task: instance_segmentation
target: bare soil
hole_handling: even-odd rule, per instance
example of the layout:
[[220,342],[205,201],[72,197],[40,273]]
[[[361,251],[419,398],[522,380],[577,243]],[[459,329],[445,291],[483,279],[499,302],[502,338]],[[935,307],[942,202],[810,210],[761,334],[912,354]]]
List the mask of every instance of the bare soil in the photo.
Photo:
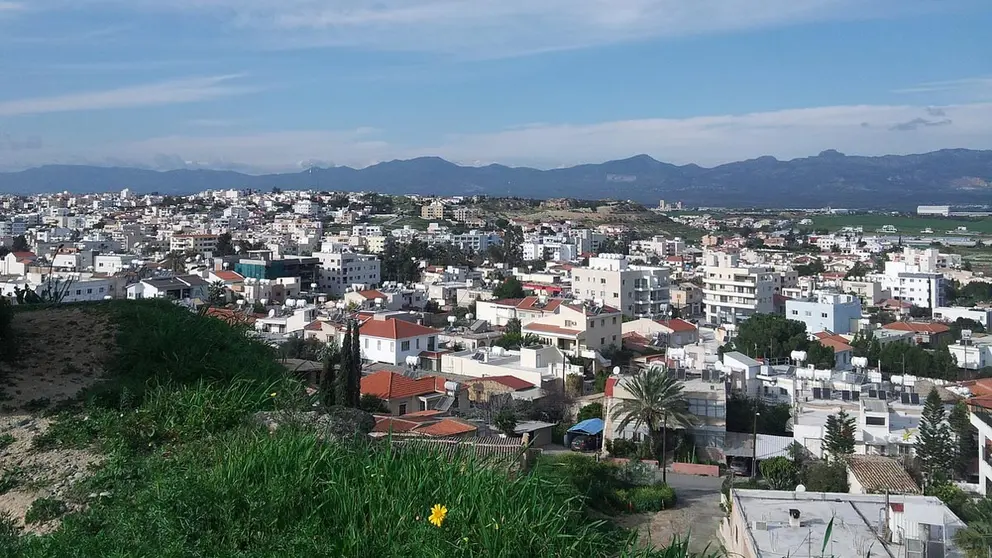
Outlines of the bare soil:
[[690,550],[699,553],[719,550],[720,544],[717,535],[719,525],[725,515],[720,508],[720,495],[695,492],[684,493],[677,491],[678,501],[675,508],[654,513],[637,514],[619,517],[616,521],[620,526],[638,531],[641,546],[657,549],[666,547],[674,536],[690,537]]
[[16,313],[12,325],[18,343],[16,360],[0,364],[0,515],[9,514],[28,532],[45,533],[57,528],[59,520],[24,526],[24,515],[38,497],[65,500],[70,510],[81,506],[67,500],[73,485],[89,475],[89,470],[100,463],[101,457],[88,451],[60,449],[41,451],[33,447],[33,440],[46,431],[52,421],[37,415],[46,409],[76,397],[82,389],[91,385],[105,375],[105,364],[115,351],[116,330],[108,315],[95,309],[59,308]]

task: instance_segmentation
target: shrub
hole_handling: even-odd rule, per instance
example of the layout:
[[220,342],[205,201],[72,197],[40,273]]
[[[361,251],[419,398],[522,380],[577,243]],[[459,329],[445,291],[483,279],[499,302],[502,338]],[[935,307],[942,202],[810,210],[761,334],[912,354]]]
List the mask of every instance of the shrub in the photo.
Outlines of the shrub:
[[25,523],[30,524],[50,521],[59,517],[64,514],[67,510],[66,504],[62,501],[57,499],[43,498],[37,498],[31,505],[25,515]]
[[676,502],[675,492],[672,488],[662,483],[657,484],[617,490],[617,498],[624,506],[626,512],[635,513],[654,512],[672,508]]
[[606,441],[606,448],[609,454],[614,457],[623,458],[638,457],[639,452],[639,448],[636,442],[630,440],[619,438]]
[[578,412],[577,421],[581,422],[588,419],[595,418],[603,419],[603,405],[600,403],[592,403],[582,407]]
[[10,434],[4,434],[0,436],[0,451],[7,448],[15,442],[14,436]]

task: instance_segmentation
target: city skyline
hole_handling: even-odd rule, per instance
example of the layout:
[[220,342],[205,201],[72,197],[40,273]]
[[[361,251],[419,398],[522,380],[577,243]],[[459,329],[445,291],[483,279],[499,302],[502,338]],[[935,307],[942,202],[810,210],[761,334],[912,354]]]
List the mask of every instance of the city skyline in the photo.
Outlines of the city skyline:
[[986,54],[992,10],[978,2],[879,1],[867,7],[851,0],[768,1],[756,6],[740,1],[687,3],[661,0],[506,2],[491,6],[446,0],[385,0],[370,8],[353,1],[267,0],[156,3],[105,0],[68,4],[59,0],[5,1],[0,1],[0,48],[13,55],[0,60],[0,171],[53,163],[81,163],[170,169],[188,166],[270,172],[336,164],[361,167],[385,160],[434,155],[465,165],[498,163],[549,168],[647,154],[664,162],[711,165],[765,155],[788,159],[831,149],[858,155],[902,154],[952,148],[992,149],[992,61]]

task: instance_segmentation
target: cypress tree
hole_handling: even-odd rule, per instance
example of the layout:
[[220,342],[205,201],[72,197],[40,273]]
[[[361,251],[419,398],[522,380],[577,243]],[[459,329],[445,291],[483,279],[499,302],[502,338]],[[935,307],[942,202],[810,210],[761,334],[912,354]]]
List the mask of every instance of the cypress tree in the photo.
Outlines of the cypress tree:
[[351,336],[351,353],[350,357],[351,361],[353,382],[352,389],[352,406],[356,408],[360,407],[361,391],[360,383],[361,381],[362,359],[361,355],[359,322],[353,321],[353,330]]
[[326,407],[332,406],[338,403],[337,394],[337,369],[340,359],[340,352],[337,346],[336,340],[332,340],[328,347],[323,366],[323,370],[319,387],[321,402]]
[[978,456],[978,448],[975,429],[970,422],[967,405],[962,401],[958,401],[948,416],[948,422],[956,440],[956,457],[955,470],[959,478],[964,479],[968,477],[971,460]]
[[341,346],[340,357],[340,366],[339,371],[336,377],[336,400],[339,405],[350,406],[352,398],[350,389],[351,379],[351,359],[352,351],[350,350],[351,344],[351,325],[349,321],[346,327],[346,332]]
[[917,435],[915,446],[917,456],[923,464],[923,470],[931,474],[947,478],[953,469],[957,454],[952,433],[949,426],[945,423],[946,413],[942,401],[936,389],[932,389],[926,400]]
[[854,418],[849,416],[843,409],[837,414],[828,416],[825,426],[825,433],[823,441],[823,449],[829,454],[831,459],[837,460],[843,457],[854,453],[855,445],[855,423]]

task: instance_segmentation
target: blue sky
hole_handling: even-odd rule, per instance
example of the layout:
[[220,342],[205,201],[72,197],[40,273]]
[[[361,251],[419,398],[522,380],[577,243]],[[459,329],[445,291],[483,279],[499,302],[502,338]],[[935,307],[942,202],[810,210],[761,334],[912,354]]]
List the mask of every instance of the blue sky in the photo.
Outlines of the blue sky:
[[992,2],[981,0],[500,0],[0,0],[0,169],[8,170],[48,163],[121,164],[163,169],[197,166],[264,172],[300,169],[312,164],[363,166],[384,160],[435,154],[463,164],[499,163],[550,167],[647,154],[664,161],[710,165],[768,154],[783,158],[805,157],[826,149],[866,155],[920,152],[949,147],[992,148]]

